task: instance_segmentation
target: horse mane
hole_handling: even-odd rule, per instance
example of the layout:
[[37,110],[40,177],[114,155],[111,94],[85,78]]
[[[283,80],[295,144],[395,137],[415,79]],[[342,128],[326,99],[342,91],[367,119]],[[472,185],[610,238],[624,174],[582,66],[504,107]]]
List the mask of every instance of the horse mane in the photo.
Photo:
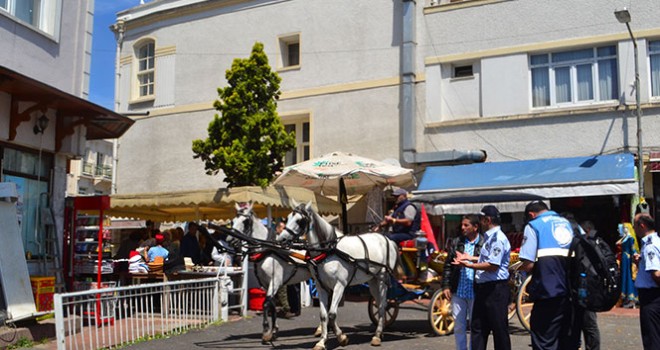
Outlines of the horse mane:
[[242,208],[239,212],[239,214],[247,215],[251,217],[252,221],[252,232],[253,238],[264,240],[275,240],[275,235],[273,231],[268,229],[255,214],[251,207],[247,208]]
[[321,243],[332,241],[334,241],[344,236],[343,232],[337,229],[329,223],[316,212],[310,209],[309,213],[313,221],[313,229]]

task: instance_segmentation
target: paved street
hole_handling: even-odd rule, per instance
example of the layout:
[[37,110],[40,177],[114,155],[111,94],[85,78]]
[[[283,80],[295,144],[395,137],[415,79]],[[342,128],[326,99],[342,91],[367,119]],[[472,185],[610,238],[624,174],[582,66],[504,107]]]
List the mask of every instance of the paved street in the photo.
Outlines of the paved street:
[[[300,317],[289,320],[281,318],[279,322],[280,330],[279,338],[271,344],[261,344],[261,316],[251,311],[249,318],[201,330],[191,331],[186,334],[142,343],[129,347],[131,349],[159,350],[166,349],[287,349],[311,349],[317,341],[313,334],[318,322],[318,308],[305,308]],[[386,331],[381,349],[393,349],[400,350],[406,348],[418,350],[431,349],[451,349],[455,346],[453,336],[439,337],[433,335],[427,320],[427,310],[425,306],[409,302],[403,304],[396,322]],[[598,315],[602,341],[602,349],[642,349],[639,328],[639,322],[637,310],[616,309],[616,311]],[[348,347],[340,347],[332,334],[327,344],[327,349],[368,349],[373,329],[368,317],[366,302],[347,302],[339,310],[339,320],[350,339]],[[529,334],[520,327],[516,318],[511,321],[511,337],[513,349],[531,349]],[[492,349],[492,341],[487,349]]]

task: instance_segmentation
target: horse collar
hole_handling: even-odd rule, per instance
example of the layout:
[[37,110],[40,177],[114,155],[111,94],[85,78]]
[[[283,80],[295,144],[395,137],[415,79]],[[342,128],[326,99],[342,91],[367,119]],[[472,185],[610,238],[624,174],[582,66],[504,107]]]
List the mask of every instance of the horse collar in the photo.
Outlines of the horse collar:
[[262,260],[266,255],[265,252],[256,252],[258,253],[254,253],[249,256],[249,261],[253,262],[257,262]]

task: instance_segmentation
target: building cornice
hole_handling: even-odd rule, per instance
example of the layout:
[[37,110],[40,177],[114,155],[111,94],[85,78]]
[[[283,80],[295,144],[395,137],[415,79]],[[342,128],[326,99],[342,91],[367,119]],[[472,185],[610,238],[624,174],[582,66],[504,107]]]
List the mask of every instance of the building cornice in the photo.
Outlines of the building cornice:
[[[283,101],[316,96],[327,95],[373,89],[390,87],[400,85],[400,77],[391,77],[382,79],[333,85],[296,90],[286,91],[281,94],[279,100]],[[178,106],[170,108],[157,109],[151,110],[149,116],[135,119],[141,119],[167,115],[196,112],[209,110],[213,110],[213,101],[208,102]],[[425,81],[425,76],[422,72],[416,75],[416,83],[420,83]]]
[[[491,117],[482,117],[436,122],[426,123],[425,128],[431,129],[435,128],[452,127],[481,124],[530,120],[537,120],[541,118],[549,118],[564,117],[574,115],[583,115],[604,113],[621,112],[629,111],[634,115],[634,106],[630,106],[622,105],[617,102],[613,102],[597,106],[562,108],[514,115]],[[641,105],[642,109],[660,108],[660,101],[654,101]]]
[[126,21],[126,30],[130,31],[156,23],[163,21],[184,17],[219,9],[237,5],[243,3],[253,2],[255,0],[227,0],[197,1],[193,0],[185,4],[175,6],[168,4],[160,4],[157,2],[150,3],[131,9],[119,13],[118,16]]
[[513,1],[511,0],[465,0],[463,1],[432,5],[424,9],[424,14],[426,15],[440,12],[444,12],[456,10],[464,8],[480,6],[488,5],[490,4],[508,1]]
[[[497,48],[487,50],[447,55],[426,57],[425,60],[425,65],[432,65],[474,60],[483,58],[501,56],[523,53],[551,51],[557,49],[568,49],[572,47],[593,47],[601,44],[612,43],[619,41],[629,40],[630,36],[626,31],[621,33],[561,40]],[[646,38],[656,37],[660,36],[660,28],[641,30],[633,32],[638,40]]]

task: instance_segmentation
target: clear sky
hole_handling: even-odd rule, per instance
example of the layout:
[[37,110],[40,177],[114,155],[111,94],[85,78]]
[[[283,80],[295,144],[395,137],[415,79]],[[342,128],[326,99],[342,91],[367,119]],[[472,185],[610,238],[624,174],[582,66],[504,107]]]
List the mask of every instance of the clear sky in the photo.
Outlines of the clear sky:
[[140,4],[140,0],[95,0],[95,7],[92,49],[92,58],[90,84],[90,101],[114,111],[114,81],[115,77],[114,73],[116,49],[116,44],[114,33],[110,31],[109,27],[115,22],[117,12],[136,6]]

